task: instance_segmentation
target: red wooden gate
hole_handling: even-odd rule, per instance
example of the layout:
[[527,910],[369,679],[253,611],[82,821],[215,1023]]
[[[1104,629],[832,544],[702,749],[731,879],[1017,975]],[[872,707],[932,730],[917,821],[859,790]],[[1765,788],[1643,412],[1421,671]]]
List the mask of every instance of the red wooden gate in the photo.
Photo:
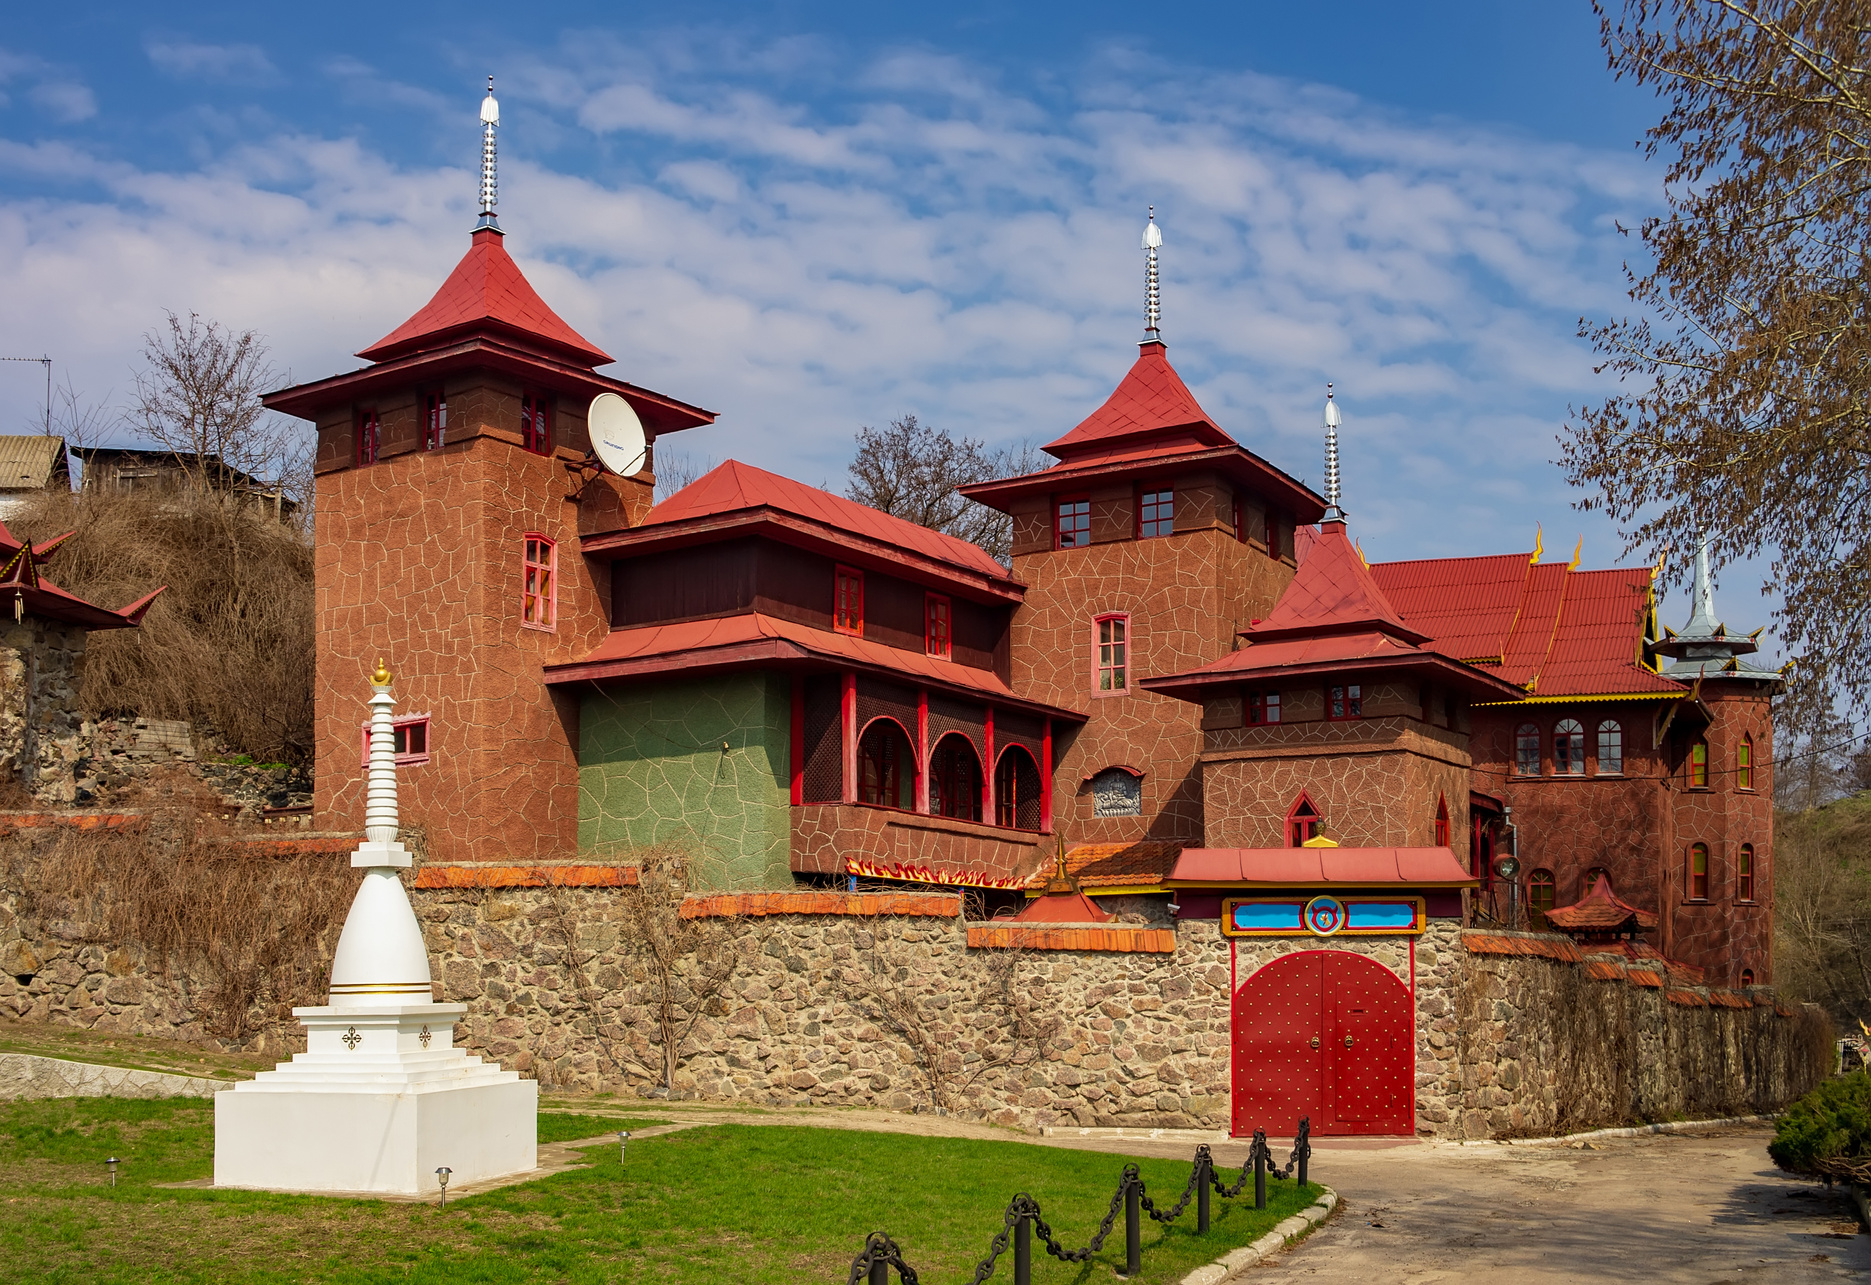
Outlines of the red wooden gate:
[[1233,1003],[1233,1133],[1244,1136],[1261,1127],[1274,1136],[1289,1135],[1300,1116],[1310,1116],[1315,1135],[1413,1134],[1413,1008],[1409,991],[1391,971],[1362,955],[1344,951],[1309,951],[1283,956],[1257,971],[1237,990]]

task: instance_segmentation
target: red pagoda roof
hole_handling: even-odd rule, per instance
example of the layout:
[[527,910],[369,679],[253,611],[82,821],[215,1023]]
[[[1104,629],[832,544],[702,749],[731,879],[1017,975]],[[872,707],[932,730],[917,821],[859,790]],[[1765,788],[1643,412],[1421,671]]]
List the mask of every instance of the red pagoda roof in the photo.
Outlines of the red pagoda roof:
[[849,499],[731,459],[655,506],[633,532],[645,532],[654,527],[763,508],[772,509],[802,517],[840,531],[851,532],[1000,582],[1010,581],[1010,572],[986,551],[969,542],[876,510]]
[[1104,404],[1068,433],[1043,447],[1045,451],[1070,463],[1080,463],[1085,456],[1108,451],[1119,441],[1186,428],[1189,448],[1236,444],[1207,414],[1167,360],[1165,344],[1151,339],[1142,343],[1135,363]]
[[1659,922],[1656,915],[1625,902],[1614,893],[1609,876],[1601,874],[1589,892],[1579,901],[1569,906],[1556,908],[1545,912],[1545,918],[1561,929],[1570,932],[1607,932],[1632,929],[1654,930]]
[[26,613],[95,630],[136,627],[166,586],[162,586],[120,610],[105,609],[67,592],[40,574],[40,566],[68,538],[70,533],[55,538],[37,549],[14,536],[0,521],[0,606],[10,597],[17,596],[20,608]]
[[440,346],[480,329],[524,338],[588,367],[611,363],[615,359],[588,342],[545,304],[504,248],[500,231],[483,227],[473,233],[470,248],[428,303],[395,330],[356,355],[371,361],[385,361],[408,353]]
[[1062,887],[1050,887],[1041,895],[1031,899],[1011,918],[1016,921],[1030,922],[1087,924],[1109,922],[1114,916],[1109,912],[1103,911],[1086,895],[1068,884]]
[[1278,848],[1184,848],[1169,876],[1178,884],[1230,884],[1375,886],[1379,885],[1472,886],[1478,883],[1447,847],[1286,847]]
[[1269,615],[1240,634],[1256,642],[1354,631],[1384,633],[1407,645],[1428,640],[1428,636],[1410,628],[1398,614],[1347,537],[1343,521],[1323,522],[1306,556]]

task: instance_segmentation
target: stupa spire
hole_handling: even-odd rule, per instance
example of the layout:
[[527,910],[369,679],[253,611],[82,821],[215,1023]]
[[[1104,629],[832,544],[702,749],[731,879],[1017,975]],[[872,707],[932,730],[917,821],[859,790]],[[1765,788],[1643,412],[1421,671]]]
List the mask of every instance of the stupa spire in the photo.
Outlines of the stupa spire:
[[1325,444],[1324,497],[1327,505],[1323,521],[1343,521],[1344,515],[1340,507],[1340,479],[1337,432],[1340,421],[1340,414],[1334,396],[1334,385],[1328,381],[1324,410]]
[[1154,206],[1150,205],[1148,218],[1142,239],[1142,247],[1146,253],[1145,299],[1146,341],[1160,340],[1160,285],[1158,251],[1162,244],[1160,228],[1154,221]]
[[488,89],[480,108],[480,118],[482,125],[482,149],[480,183],[480,216],[475,230],[485,228],[500,231],[495,212],[497,197],[497,131],[499,123],[498,104],[493,92],[493,75],[488,75]]

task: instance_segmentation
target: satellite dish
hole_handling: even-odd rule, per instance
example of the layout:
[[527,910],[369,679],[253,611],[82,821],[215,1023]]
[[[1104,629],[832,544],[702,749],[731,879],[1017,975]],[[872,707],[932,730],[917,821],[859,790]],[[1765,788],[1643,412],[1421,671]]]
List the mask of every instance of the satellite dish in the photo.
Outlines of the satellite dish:
[[627,401],[616,393],[604,392],[593,398],[588,411],[588,430],[595,454],[606,469],[622,477],[632,477],[643,469],[647,452],[647,438],[639,417]]

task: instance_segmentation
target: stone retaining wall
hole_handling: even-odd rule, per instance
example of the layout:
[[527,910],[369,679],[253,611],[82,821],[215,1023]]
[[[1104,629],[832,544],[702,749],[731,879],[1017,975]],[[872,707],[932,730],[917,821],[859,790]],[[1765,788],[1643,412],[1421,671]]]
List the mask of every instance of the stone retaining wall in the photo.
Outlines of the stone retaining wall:
[[42,1099],[72,1097],[113,1097],[154,1098],[184,1096],[204,1098],[229,1087],[231,1082],[16,1053],[0,1053],[0,1100]]

